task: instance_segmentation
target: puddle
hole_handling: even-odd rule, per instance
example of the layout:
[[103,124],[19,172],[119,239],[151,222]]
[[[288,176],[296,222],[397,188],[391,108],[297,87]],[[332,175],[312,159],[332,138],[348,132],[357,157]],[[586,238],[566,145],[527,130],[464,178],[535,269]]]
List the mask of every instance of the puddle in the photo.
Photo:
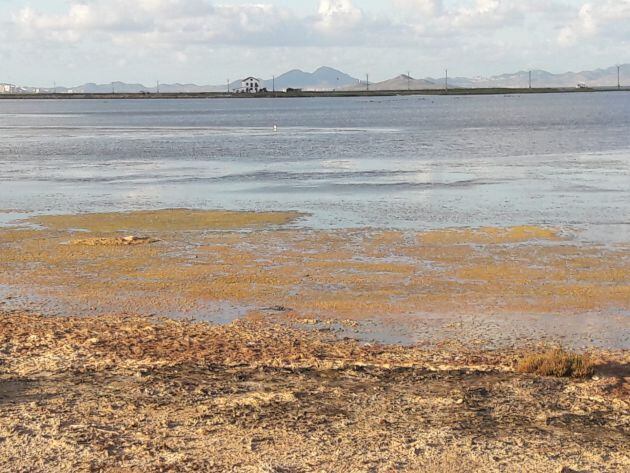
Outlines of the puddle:
[[[329,324],[321,323],[311,326],[311,329],[330,330],[340,337],[346,337],[368,342],[390,344],[434,346],[442,341],[456,340],[476,348],[494,349],[535,344],[542,342],[561,345],[568,348],[579,349],[592,347],[611,349],[630,349],[630,312],[614,314],[546,315],[519,314],[476,316],[456,316],[424,314],[358,322],[356,328],[338,323]],[[301,324],[302,329],[309,327]]]
[[199,304],[200,306],[186,312],[176,311],[171,311],[164,314],[168,317],[181,320],[183,319],[201,322],[209,322],[214,324],[223,325],[229,324],[244,317],[254,308],[246,305],[238,305],[225,301],[206,301]]
[[27,211],[15,210],[0,210],[0,227],[26,227],[27,225],[23,221],[31,216],[31,213]]

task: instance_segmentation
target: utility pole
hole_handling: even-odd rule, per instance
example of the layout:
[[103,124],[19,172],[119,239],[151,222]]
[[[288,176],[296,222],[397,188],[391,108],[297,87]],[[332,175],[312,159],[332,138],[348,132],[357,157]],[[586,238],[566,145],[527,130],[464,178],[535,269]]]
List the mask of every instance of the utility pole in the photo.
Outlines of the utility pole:
[[275,75],[273,75],[272,82],[272,90],[275,95]]
[[617,85],[619,90],[621,89],[620,76],[620,70],[621,66],[619,65],[617,65],[617,75],[618,83]]
[[156,84],[156,93],[159,94],[160,92],[160,84],[159,79]]
[[407,71],[407,77],[408,91],[410,91],[410,71]]
[[532,72],[530,69],[529,74],[529,89],[533,88],[532,87]]
[[54,83],[53,89],[53,93],[56,94],[57,87],[56,86],[56,80]]
[[446,69],[445,74],[445,91],[447,95],[448,93],[448,69]]
[[366,74],[366,91],[370,92],[368,91],[370,90],[369,88],[369,74]]

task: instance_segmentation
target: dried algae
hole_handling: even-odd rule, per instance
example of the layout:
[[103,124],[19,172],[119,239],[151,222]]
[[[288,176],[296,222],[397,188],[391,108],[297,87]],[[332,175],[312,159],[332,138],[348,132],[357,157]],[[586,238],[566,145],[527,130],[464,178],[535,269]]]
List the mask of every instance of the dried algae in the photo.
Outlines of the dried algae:
[[439,350],[361,344],[258,321],[242,321],[223,327],[136,316],[44,317],[29,313],[0,311],[0,471],[58,472],[259,471],[369,471],[450,472],[559,471],[565,467],[580,471],[616,472],[630,469],[628,353],[592,352],[598,366],[597,380],[577,381],[516,374],[512,368],[519,354],[506,351],[480,352],[456,345],[445,345]]
[[27,222],[41,225],[54,230],[62,230],[81,229],[96,233],[102,233],[134,230],[144,232],[202,230],[223,230],[247,228],[257,228],[272,225],[281,225],[289,223],[300,217],[298,212],[250,212],[228,211],[213,211],[182,209],[167,209],[156,211],[140,211],[113,213],[100,213],[65,215],[54,215],[33,217]]

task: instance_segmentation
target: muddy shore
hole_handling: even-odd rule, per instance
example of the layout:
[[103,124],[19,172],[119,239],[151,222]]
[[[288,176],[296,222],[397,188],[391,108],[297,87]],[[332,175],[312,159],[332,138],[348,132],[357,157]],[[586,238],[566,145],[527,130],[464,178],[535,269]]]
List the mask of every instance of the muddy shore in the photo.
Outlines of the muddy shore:
[[110,313],[153,314],[223,323],[246,317],[270,319],[306,328],[324,329],[362,340],[412,345],[456,338],[481,347],[515,347],[544,341],[565,344],[571,348],[630,348],[630,245],[600,245],[582,242],[572,229],[535,226],[446,229],[426,232],[360,229],[317,231],[300,227],[300,214],[172,210],[162,211],[34,217],[11,228],[0,228],[0,307],[63,315],[94,315]]
[[[425,232],[370,230],[315,231],[299,227],[300,214],[172,210],[167,211],[35,217],[0,229],[0,471],[33,472],[99,471],[116,472],[191,471],[286,472],[336,471],[503,472],[621,472],[630,470],[630,364],[628,321],[630,306],[630,246],[584,244],[569,228],[523,227],[438,230]],[[569,346],[592,359],[595,373],[581,380],[519,373],[515,368],[520,360],[551,345]]]

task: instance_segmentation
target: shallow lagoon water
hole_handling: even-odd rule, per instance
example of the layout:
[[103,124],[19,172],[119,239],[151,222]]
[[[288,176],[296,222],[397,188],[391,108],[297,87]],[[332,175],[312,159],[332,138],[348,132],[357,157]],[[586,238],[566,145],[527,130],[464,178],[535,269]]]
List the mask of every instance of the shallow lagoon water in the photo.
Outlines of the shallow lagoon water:
[[[630,93],[600,93],[509,96],[187,100],[122,100],[0,101],[0,210],[13,209],[37,213],[64,213],[184,207],[256,210],[298,210],[312,214],[300,224],[317,228],[367,227],[417,229],[535,224],[577,228],[587,239],[617,243],[630,241]],[[0,216],[0,224],[15,220],[7,213]]]
[[[369,227],[425,231],[437,228],[529,225],[557,227],[584,241],[627,246],[630,242],[630,93],[601,93],[507,96],[198,100],[122,100],[0,101],[0,226],[34,215],[157,209],[177,207],[246,210],[296,210],[310,214],[293,225],[322,229]],[[366,340],[407,343],[453,335],[480,338],[490,329],[497,343],[503,335],[507,342],[532,334],[536,339],[570,334],[572,345],[627,347],[627,311],[567,318],[557,316],[472,319],[453,332],[442,319],[432,321],[421,313],[404,321],[374,320],[356,330],[340,327],[338,333]],[[243,314],[219,305],[198,318],[224,323]]]

